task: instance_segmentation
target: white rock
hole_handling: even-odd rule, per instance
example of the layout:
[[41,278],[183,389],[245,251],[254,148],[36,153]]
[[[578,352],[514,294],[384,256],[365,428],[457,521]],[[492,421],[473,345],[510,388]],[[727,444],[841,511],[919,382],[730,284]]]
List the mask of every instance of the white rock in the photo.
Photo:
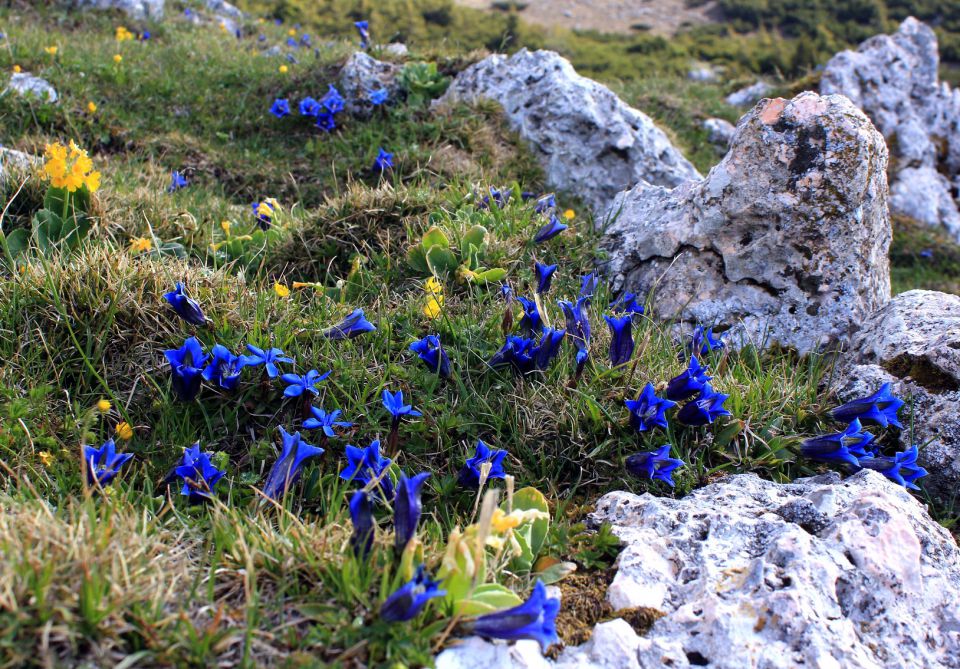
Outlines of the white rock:
[[38,157],[22,152],[5,148],[0,145],[0,183],[3,183],[7,174],[13,172],[22,173],[27,172],[33,168],[40,165],[42,161]]
[[772,90],[769,84],[761,80],[751,85],[736,91],[725,98],[725,102],[729,105],[736,107],[749,107],[769,94]]
[[33,75],[28,72],[13,73],[8,84],[4,92],[11,91],[15,92],[22,96],[35,98],[53,103],[57,102],[59,96],[56,90],[47,80]]
[[[820,667],[837,669],[895,667],[956,668],[960,657],[960,552],[949,533],[929,517],[925,509],[903,489],[868,469],[841,482],[834,473],[785,485],[764,481],[753,475],[736,475],[677,500],[611,492],[599,501],[591,522],[608,522],[626,545],[615,581],[635,580],[639,584],[661,582],[668,589],[662,610],[666,613],[637,645],[638,663],[617,666],[662,667],[710,666],[715,669]],[[669,575],[628,558],[636,552],[660,554],[673,567]]]
[[472,102],[484,98],[498,102],[503,108],[511,128],[527,142],[543,167],[550,187],[578,195],[597,213],[603,212],[617,192],[642,181],[669,187],[700,177],[696,170],[671,143],[666,135],[643,113],[628,106],[606,87],[577,74],[569,62],[554,52],[523,49],[512,56],[492,55],[462,72],[441,99],[440,104],[456,101]]
[[547,669],[552,665],[542,656],[539,644],[531,640],[521,640],[512,645],[486,641],[477,637],[470,637],[460,644],[445,650],[435,658],[435,669]]
[[637,653],[641,641],[629,623],[620,618],[599,624],[594,628],[591,639],[581,646],[565,649],[558,658],[555,664],[556,669],[640,669]]
[[228,17],[238,21],[244,19],[244,14],[239,8],[224,0],[206,0],[205,5],[206,9],[218,16],[223,17]]
[[822,76],[820,92],[846,95],[872,119],[891,147],[891,209],[927,224],[943,226],[960,241],[960,211],[950,192],[950,181],[960,175],[960,93],[938,80],[939,57],[937,39],[931,28],[913,18],[907,18],[894,35],[878,35],[866,41],[855,51],[844,51],[828,61]]
[[404,43],[390,43],[383,47],[383,52],[396,57],[406,57],[409,53],[409,49]]
[[713,83],[719,80],[719,75],[715,67],[708,63],[697,63],[691,67],[687,74],[688,80],[704,83]]
[[615,288],[645,294],[655,288],[654,308],[660,317],[733,327],[727,340],[736,345],[750,340],[762,346],[776,341],[805,353],[829,342],[846,341],[858,323],[890,298],[888,249],[892,234],[887,209],[886,148],[882,137],[863,114],[842,96],[820,96],[807,92],[791,100],[764,100],[740,121],[729,153],[702,181],[668,189],[643,183],[619,195],[607,214],[610,221],[601,243],[610,258],[605,268]]
[[83,9],[111,10],[113,9],[122,11],[134,20],[158,20],[163,19],[165,0],[73,0],[73,5],[78,8]]
[[708,133],[708,141],[720,148],[725,152],[729,146],[736,129],[733,124],[723,119],[717,118],[710,118],[703,121],[702,126]]
[[368,116],[374,108],[368,98],[372,90],[386,89],[388,93],[388,103],[394,102],[400,91],[397,77],[401,68],[398,64],[376,60],[364,52],[356,52],[350,57],[342,68],[339,75],[340,91],[345,100],[345,107],[348,112],[360,116]]

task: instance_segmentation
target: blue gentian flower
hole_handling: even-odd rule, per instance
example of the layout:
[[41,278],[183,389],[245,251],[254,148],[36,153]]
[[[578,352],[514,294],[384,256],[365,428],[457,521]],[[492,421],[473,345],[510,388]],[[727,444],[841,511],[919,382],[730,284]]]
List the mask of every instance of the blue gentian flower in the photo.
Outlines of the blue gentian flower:
[[538,230],[533,239],[534,243],[542,243],[551,239],[566,230],[568,226],[562,222],[555,214],[551,214],[549,221]]
[[544,327],[536,302],[521,296],[517,296],[516,299],[521,305],[524,311],[524,314],[518,326],[519,330],[526,333],[531,336],[539,334],[543,331]]
[[280,98],[275,99],[270,109],[270,113],[278,118],[282,118],[290,114],[289,100],[285,99],[278,99]]
[[296,58],[292,53],[288,53],[285,57],[286,61],[291,64],[298,64],[299,61]]
[[143,41],[149,41],[151,38],[151,33],[148,31],[143,31],[140,35],[140,40]]
[[382,173],[394,167],[393,160],[393,154],[386,151],[381,147],[380,147],[372,168],[373,172]]
[[203,326],[207,324],[208,320],[197,302],[186,295],[182,283],[175,283],[175,289],[164,294],[164,297],[173,308],[178,315],[189,324],[197,326]]
[[508,189],[498,189],[491,186],[489,189],[489,194],[484,196],[479,203],[479,209],[488,209],[492,201],[499,209],[503,209],[509,202],[512,192]]
[[376,481],[383,499],[392,499],[394,490],[394,484],[387,471],[393,460],[380,456],[380,440],[374,440],[366,449],[350,445],[345,446],[345,452],[348,462],[347,466],[340,472],[340,478],[347,481],[353,480],[364,486],[370,485],[371,481]]
[[336,436],[335,427],[346,428],[352,427],[353,423],[337,420],[341,414],[341,410],[337,409],[330,412],[326,412],[321,408],[311,406],[310,410],[313,417],[306,419],[303,423],[304,429],[322,429],[325,435],[331,438]]
[[353,525],[353,531],[350,541],[351,546],[356,556],[361,559],[366,558],[373,546],[374,534],[374,523],[372,511],[372,505],[369,495],[363,490],[354,491],[349,503],[349,509]]
[[419,417],[423,415],[412,408],[412,405],[405,405],[402,391],[398,391],[393,393],[385,389],[382,394],[382,401],[383,405],[391,415],[394,423],[398,423],[404,416],[411,417]]
[[299,47],[299,43],[292,37],[288,37],[286,41],[286,44],[288,47],[297,48]]
[[725,343],[722,341],[723,333],[714,337],[713,328],[706,329],[702,326],[698,326],[691,336],[691,340],[688,347],[690,351],[694,354],[704,357],[715,351],[725,348]]
[[119,473],[122,466],[133,458],[133,453],[116,454],[114,439],[109,439],[99,449],[88,445],[84,446],[84,458],[86,462],[87,480],[90,485],[97,485],[104,486],[111,482]]
[[185,448],[180,463],[174,470],[174,474],[184,481],[180,492],[181,496],[187,496],[190,503],[195,504],[212,499],[215,493],[215,486],[226,473],[216,468],[210,460],[210,453],[201,452],[198,441],[190,448]]
[[389,97],[389,91],[385,88],[380,88],[369,91],[368,98],[369,102],[374,106],[380,106],[386,103]]
[[313,117],[317,117],[322,109],[320,103],[313,98],[309,96],[299,102],[299,112],[302,116]]
[[261,42],[261,43],[266,41],[267,39],[266,35],[262,34],[261,33],[258,37],[258,41]]
[[618,298],[610,303],[609,308],[615,313],[624,313],[632,315],[644,315],[645,309],[642,303],[638,303],[636,294],[627,292],[623,294]]
[[366,49],[369,44],[370,35],[369,34],[369,22],[365,20],[354,22],[354,24],[360,36],[360,45],[362,49]]
[[832,415],[838,422],[849,423],[858,418],[861,423],[875,424],[885,428],[891,425],[898,428],[903,429],[897,415],[904,402],[893,395],[891,383],[884,383],[877,392],[869,396],[851,401],[833,410]]
[[167,189],[167,193],[172,193],[188,186],[190,182],[178,171],[172,171],[171,176],[171,182]]
[[637,400],[626,400],[625,405],[631,413],[630,420],[631,425],[639,432],[643,432],[657,426],[667,429],[667,420],[664,413],[675,406],[677,402],[657,397],[652,383],[648,383],[641,392]]
[[438,336],[434,335],[428,335],[421,339],[410,344],[409,349],[417,354],[421,361],[423,361],[430,371],[444,378],[450,378],[451,366],[448,356],[442,347]]
[[409,478],[403,473],[399,478],[396,489],[394,504],[395,547],[398,552],[402,551],[415,536],[422,511],[420,488],[429,476],[430,472],[424,472]]
[[307,459],[320,456],[324,453],[324,449],[309,444],[303,441],[298,431],[292,435],[286,432],[283,427],[279,427],[282,441],[282,452],[271,469],[263,488],[264,495],[274,500],[279,500],[300,476],[302,465]]
[[317,115],[316,127],[328,133],[337,128],[333,113],[321,113]]
[[528,191],[521,191],[521,199],[523,202],[527,202],[538,197],[538,195],[536,192]]
[[535,212],[541,214],[545,213],[556,208],[557,205],[555,195],[552,193],[539,198],[535,206]]
[[874,453],[874,435],[863,430],[860,421],[855,418],[843,432],[820,436],[805,440],[801,446],[801,454],[805,457],[819,461],[844,463],[856,469],[860,468],[860,459],[869,459]]
[[728,399],[729,395],[714,392],[709,384],[705,384],[698,397],[685,405],[679,410],[677,417],[680,422],[690,426],[700,426],[712,423],[718,416],[731,416],[731,413],[723,407],[724,402]]
[[551,328],[545,328],[539,343],[532,339],[508,334],[504,346],[487,362],[490,367],[509,365],[522,374],[528,374],[536,370],[546,370],[558,353],[566,332],[562,330],[555,330]]
[[907,488],[917,490],[921,489],[913,481],[929,474],[927,470],[917,464],[918,452],[918,446],[913,446],[893,456],[869,456],[859,458],[859,466],[863,468],[872,469],[879,472],[889,479]]
[[284,397],[297,397],[302,396],[305,391],[315,396],[319,396],[319,391],[315,386],[324,380],[331,374],[331,370],[321,375],[317,370],[310,370],[303,376],[291,373],[282,375],[281,380],[288,385],[284,392]]
[[607,322],[611,332],[611,343],[609,356],[612,365],[617,366],[625,364],[632,358],[635,346],[632,336],[632,317],[628,315],[618,317],[606,315],[604,317]]
[[692,354],[687,370],[669,381],[666,393],[668,399],[679,402],[690,398],[699,393],[712,378],[707,375],[709,368],[699,363],[697,356]]
[[626,461],[626,468],[635,475],[653,480],[660,479],[671,487],[675,487],[672,478],[672,471],[685,464],[682,460],[669,457],[671,447],[668,443],[655,451],[638,453],[628,457]]
[[363,309],[356,309],[338,324],[322,332],[323,336],[332,340],[352,339],[364,333],[376,330],[376,328],[373,324],[366,320]]
[[537,262],[535,264],[535,271],[537,282],[536,293],[543,294],[549,291],[552,283],[553,275],[558,268],[557,264],[551,265],[547,265]]
[[178,349],[165,350],[164,354],[170,365],[172,377],[172,384],[174,391],[181,400],[188,401],[193,399],[200,390],[202,370],[208,359],[207,355],[203,353],[200,343],[194,336],[186,339],[182,347]]
[[254,215],[261,229],[268,230],[272,223],[272,217],[275,206],[268,201],[264,203],[270,211],[270,213],[260,212],[261,202],[253,202],[251,205]]
[[419,614],[430,599],[446,596],[446,591],[439,589],[440,581],[433,581],[426,575],[424,565],[420,564],[417,568],[413,579],[399,588],[380,606],[380,619],[390,622],[402,622],[411,620]]
[[504,479],[506,475],[503,466],[503,461],[507,455],[507,451],[502,449],[493,450],[482,441],[478,439],[474,456],[467,459],[458,476],[458,481],[461,486],[473,489],[479,488],[480,483],[482,466],[486,463],[490,463],[490,469],[486,479]]
[[293,359],[286,356],[282,350],[278,348],[261,349],[251,344],[247,344],[247,348],[251,355],[240,355],[241,364],[245,367],[263,365],[266,372],[269,378],[276,378],[280,373],[277,363],[294,363]]
[[243,364],[240,357],[233,354],[229,349],[217,343],[211,351],[213,357],[201,374],[208,382],[213,383],[226,390],[235,390],[238,384]]
[[328,84],[328,91],[320,101],[320,102],[330,114],[336,114],[340,112],[344,109],[345,103],[344,99],[336,87],[332,84]]
[[471,622],[464,623],[470,632],[484,637],[509,640],[532,639],[539,643],[543,651],[559,641],[556,629],[556,617],[560,607],[560,599],[547,597],[546,586],[538,578],[531,595],[527,601],[513,608],[484,615]]
[[925,249],[921,251],[920,250],[919,256],[925,259],[932,259],[933,257],[933,253],[932,249]]
[[599,278],[594,272],[581,276],[581,287],[578,297],[591,301],[599,284]]
[[577,375],[581,373],[588,357],[591,334],[591,328],[585,308],[589,303],[589,299],[581,296],[575,304],[568,301],[559,301],[558,303],[564,315],[566,323],[566,328],[577,350],[576,358]]
[[311,41],[311,36],[305,33],[300,36],[300,44],[307,47],[311,46],[312,42]]

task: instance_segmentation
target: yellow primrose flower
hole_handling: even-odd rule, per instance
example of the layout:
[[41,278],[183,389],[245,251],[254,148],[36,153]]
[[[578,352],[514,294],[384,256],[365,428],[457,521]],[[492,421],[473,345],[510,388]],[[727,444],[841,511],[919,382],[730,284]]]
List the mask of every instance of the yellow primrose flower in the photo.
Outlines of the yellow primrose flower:
[[285,65],[280,65],[279,70],[280,74],[284,74],[288,72],[288,67]]
[[289,29],[288,31],[288,35],[291,36],[291,37],[296,35],[296,30],[294,29]]
[[38,453],[39,459],[44,467],[47,468],[53,463],[54,459],[53,455],[46,451],[42,451]]
[[220,226],[224,233],[229,237],[231,230],[231,222],[227,220],[223,220],[225,221],[221,221]]
[[113,61],[118,64],[122,62],[123,58],[121,54],[115,54],[113,57]]
[[92,114],[96,112],[98,108],[96,104],[92,101],[90,101],[87,105],[87,111]]
[[130,252],[136,253],[149,252],[152,248],[152,243],[151,239],[143,237],[136,238],[132,238],[130,242]]
[[263,202],[272,207],[276,210],[281,210],[281,206],[276,199],[271,197],[272,198],[266,198]]
[[568,209],[564,211],[564,216],[567,220],[571,220],[575,218],[576,215],[573,209]]
[[107,413],[111,410],[112,406],[109,400],[102,398],[97,402],[96,407],[99,412],[103,414]]
[[14,73],[20,73],[22,70],[21,66],[15,64],[12,69]]
[[123,26],[118,26],[116,29],[115,37],[118,42],[121,42],[131,40],[134,38],[133,34]]
[[547,513],[536,509],[530,509],[525,511],[515,510],[509,514],[507,514],[498,508],[495,510],[491,519],[491,529],[499,534],[502,534],[519,526],[527,522],[550,517]]
[[431,276],[426,282],[424,286],[425,292],[432,295],[443,295],[443,286],[435,276]]
[[221,22],[220,25],[220,27],[221,31],[226,32],[228,31],[228,28],[225,22]]
[[275,282],[274,287],[274,291],[279,298],[287,298],[290,294],[290,289],[285,285]]
[[58,47],[55,45],[50,45],[52,46],[45,47],[44,50],[48,55],[52,56],[56,56],[58,52]]
[[442,312],[443,302],[443,295],[438,296],[431,296],[428,300],[426,305],[423,309],[423,312],[428,318],[433,319],[437,318]]
[[69,144],[70,148],[69,155],[66,148],[58,142],[46,145],[45,150],[46,161],[43,167],[43,178],[48,181],[56,188],[64,188],[73,193],[85,185],[91,193],[97,191],[100,185],[100,173],[93,170],[93,164],[86,151],[79,148],[72,139]]
[[122,440],[126,441],[131,439],[134,435],[134,431],[131,425],[125,421],[117,424],[115,430],[117,437]]

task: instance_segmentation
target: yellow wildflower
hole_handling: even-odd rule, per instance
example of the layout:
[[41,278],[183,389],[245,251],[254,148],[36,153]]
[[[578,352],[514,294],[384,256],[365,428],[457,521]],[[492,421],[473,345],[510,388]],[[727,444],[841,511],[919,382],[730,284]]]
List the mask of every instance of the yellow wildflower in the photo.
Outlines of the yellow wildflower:
[[281,208],[280,203],[273,197],[264,199],[264,203],[272,207],[276,210],[280,210]]
[[432,295],[443,295],[443,286],[435,276],[431,276],[426,282],[424,286],[425,292]]
[[294,29],[289,29],[288,31],[288,35],[291,36],[291,37],[296,35],[296,30]]
[[134,435],[134,431],[131,425],[125,421],[117,424],[115,430],[117,437],[122,440],[126,441],[131,439]]
[[221,221],[220,226],[224,233],[229,237],[231,230],[231,222],[227,220],[223,220],[225,221]]
[[228,31],[228,27],[225,22],[221,22],[220,25],[220,27],[221,31],[226,32]]
[[139,237],[135,238],[132,238],[130,242],[130,251],[134,253],[150,252],[152,248],[152,243],[151,239],[143,237]]
[[98,107],[97,106],[94,101],[90,101],[87,105],[87,111],[92,114],[96,112]]
[[534,509],[530,509],[525,511],[515,510],[508,515],[499,508],[495,510],[491,519],[491,529],[498,534],[503,534],[527,522],[550,517],[547,513]]
[[47,54],[53,57],[57,55],[58,51],[58,47],[55,45],[50,45],[52,46],[45,47],[44,50]]
[[274,285],[274,291],[279,298],[284,298],[288,297],[290,293],[290,289],[285,285],[275,282]]
[[575,218],[576,215],[573,209],[568,209],[564,211],[564,216],[567,220],[571,220]]
[[284,74],[288,72],[288,68],[287,65],[280,65],[279,70],[280,74]]
[[13,71],[14,73],[18,73],[22,72],[22,70],[21,66],[15,64],[13,67]]
[[108,413],[111,409],[111,404],[109,400],[102,398],[97,402],[96,407],[99,412],[103,414]]
[[59,143],[48,144],[45,149],[46,162],[43,167],[43,178],[51,183],[55,188],[64,188],[73,193],[85,185],[91,193],[97,191],[100,185],[100,173],[93,170],[93,164],[86,151],[79,148],[71,139],[69,155],[66,147]]
[[53,455],[46,451],[40,451],[38,454],[39,459],[44,467],[47,468],[53,463],[54,459]]
[[123,26],[118,26],[116,29],[115,37],[118,42],[121,42],[131,40],[134,38],[133,34]]
[[273,215],[274,210],[270,207],[266,201],[260,202],[257,208],[257,212],[258,216],[269,218]]
[[113,61],[118,64],[122,62],[123,58],[121,54],[115,54],[113,57]]
[[426,305],[423,309],[423,312],[428,318],[433,319],[437,318],[442,312],[443,302],[443,295],[439,296],[431,296],[428,300]]

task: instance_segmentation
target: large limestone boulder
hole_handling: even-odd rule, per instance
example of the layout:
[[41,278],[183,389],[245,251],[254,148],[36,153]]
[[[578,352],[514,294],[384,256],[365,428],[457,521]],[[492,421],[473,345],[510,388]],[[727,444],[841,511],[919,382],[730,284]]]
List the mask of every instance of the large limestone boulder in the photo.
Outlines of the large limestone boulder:
[[950,502],[960,489],[960,296],[933,291],[914,290],[898,295],[864,322],[862,329],[851,342],[849,351],[843,355],[834,384],[842,402],[871,394],[885,383],[892,383],[895,394],[908,403],[901,411],[901,422],[907,428],[899,435],[902,448],[916,443],[919,447],[919,461],[930,473],[918,482],[931,496]]
[[402,67],[397,64],[378,60],[363,52],[355,52],[345,63],[339,74],[340,91],[345,100],[345,107],[348,112],[360,116],[369,116],[374,107],[369,99],[372,91],[385,90],[388,96],[388,104],[395,101],[401,90],[397,78]]
[[158,20],[163,19],[165,0],[72,0],[74,6],[83,9],[114,10],[120,10],[135,20]]
[[641,181],[669,188],[701,176],[671,143],[667,136],[643,113],[627,105],[606,87],[577,74],[569,62],[554,52],[523,50],[511,56],[493,55],[468,68],[457,77],[439,103],[491,99],[502,105],[510,125],[530,146],[542,164],[551,187],[578,195],[597,213],[602,213],[617,193]]
[[944,227],[960,241],[960,211],[951,191],[950,180],[960,174],[960,93],[938,79],[939,54],[936,36],[931,28],[913,18],[907,18],[894,35],[878,35],[866,41],[855,51],[844,51],[830,60],[824,69],[821,84],[821,93],[846,95],[872,119],[891,147],[891,206],[893,210],[931,225]]
[[883,139],[864,114],[843,96],[822,96],[807,92],[791,100],[764,100],[740,120],[728,154],[702,181],[684,184],[672,190],[643,182],[619,195],[607,214],[610,221],[601,244],[610,254],[606,270],[616,288],[644,294],[655,288],[654,306],[659,316],[711,325],[724,324],[733,329],[727,340],[737,345],[752,341],[762,346],[776,341],[805,353],[823,344],[846,341],[860,322],[890,298],[888,251],[891,235],[887,206],[887,150]]

